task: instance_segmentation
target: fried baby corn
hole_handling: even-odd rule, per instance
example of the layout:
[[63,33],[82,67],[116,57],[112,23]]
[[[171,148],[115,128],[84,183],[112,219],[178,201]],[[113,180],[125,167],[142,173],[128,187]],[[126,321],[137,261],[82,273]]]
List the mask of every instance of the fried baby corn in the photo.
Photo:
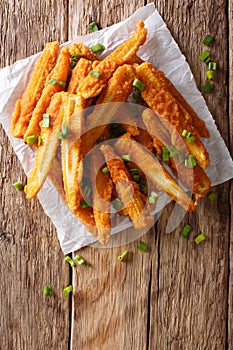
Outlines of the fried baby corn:
[[93,209],[95,221],[98,233],[98,239],[101,244],[107,244],[109,240],[110,236],[111,229],[110,210],[110,203],[113,190],[113,184],[111,179],[108,173],[104,174],[102,171],[103,167],[100,166],[104,163],[104,158],[100,151],[98,151],[91,155],[90,163],[90,167],[91,171],[90,174],[92,185],[92,189]]
[[57,59],[59,47],[59,42],[50,42],[52,43],[47,43],[36,63],[28,84],[23,94],[21,99],[17,100],[16,107],[12,119],[11,130],[12,136],[19,138],[24,136],[33,112],[41,95],[45,85],[47,77],[54,67]]
[[[161,81],[152,64],[145,62],[138,66],[136,70],[138,78],[145,84],[145,88],[141,93],[143,98],[151,109],[156,113],[170,132],[173,145],[179,149],[183,153],[191,153],[199,162],[204,168],[207,168],[209,164],[209,156],[203,144],[199,138],[200,137],[197,131],[192,124],[192,118],[188,112],[183,108],[180,105],[168,89]],[[189,143],[186,138],[181,135],[184,130],[187,130],[191,135],[195,137],[194,141]]]
[[142,145],[135,141],[127,139],[123,136],[115,143],[114,148],[117,150],[118,154],[126,154],[130,156],[130,159],[137,164],[140,164],[141,169],[146,169],[146,175],[157,188],[165,192],[174,200],[181,205],[184,209],[188,211],[192,211],[196,209],[196,206],[193,201],[183,190],[178,184],[177,182],[166,170],[154,156],[145,149]]
[[121,45],[118,46],[116,50],[99,63],[95,68],[94,72],[98,74],[91,75],[89,74],[81,83],[78,88],[77,92],[85,98],[87,99],[99,95],[102,90],[106,87],[108,79],[109,79],[117,68],[118,67],[128,62],[135,56],[137,51],[141,45],[143,45],[146,39],[147,31],[144,27],[144,23],[142,21],[138,21],[136,26],[136,30],[132,36],[125,42]]
[[92,67],[92,62],[89,60],[84,58],[80,58],[76,65],[72,71],[70,80],[67,91],[72,94],[75,94],[80,83],[88,74],[91,71]]
[[110,79],[106,88],[102,93],[96,103],[96,106],[92,114],[87,118],[87,122],[86,129],[88,130],[82,137],[82,151],[85,156],[92,148],[93,148],[97,141],[104,133],[109,124],[112,120],[116,114],[120,106],[120,103],[109,103],[112,102],[122,102],[126,100],[132,91],[133,87],[132,84],[135,78],[135,68],[129,65],[123,65],[116,70],[111,79]]
[[84,58],[91,61],[95,61],[96,59],[95,55],[92,52],[84,43],[80,42],[79,43],[75,43],[69,48],[71,59],[72,61],[77,62],[80,58]]
[[[178,155],[172,158],[169,158],[169,162],[168,164],[171,168],[176,177],[178,176],[179,180],[195,195],[196,201],[200,198],[205,196],[209,192],[210,186],[210,181],[207,175],[201,167],[197,163],[194,168],[190,168],[186,167],[184,163],[179,161]],[[149,132],[153,138],[155,146],[157,151],[160,156],[162,155],[162,148],[165,147],[168,149],[170,149],[171,144],[168,131],[166,132],[159,119],[151,109],[145,109],[142,115],[143,120]]]
[[149,215],[147,210],[145,210],[145,205],[144,198],[143,194],[139,191],[139,186],[136,182],[132,181],[130,175],[121,158],[117,156],[112,147],[108,145],[103,145],[99,147],[102,153],[103,153],[112,179],[116,186],[116,188],[119,198],[126,208],[129,216],[135,228],[135,229],[139,230],[143,229],[150,228],[153,223],[153,218]]
[[24,136],[24,141],[27,142],[27,137],[33,135],[37,138],[40,133],[40,122],[42,119],[47,107],[49,106],[52,96],[57,92],[64,91],[64,85],[66,82],[69,72],[69,64],[70,56],[69,49],[66,47],[61,50],[61,51],[56,65],[48,77],[46,84],[44,88],[41,96],[34,110],[27,129]]
[[85,100],[81,96],[69,94],[65,97],[63,104],[63,117],[62,126],[68,129],[71,134],[66,137],[61,139],[61,145],[62,165],[64,188],[68,205],[72,212],[76,213],[80,206],[81,196],[79,185],[82,179],[83,171],[82,157],[81,148],[81,136],[84,126],[84,120],[83,111],[85,107]]
[[42,186],[50,170],[52,162],[55,157],[56,152],[59,142],[58,135],[61,128],[63,112],[62,114],[61,109],[63,98],[65,93],[56,93],[53,97],[49,106],[46,111],[47,115],[49,115],[49,127],[41,127],[41,131],[42,143],[37,149],[35,157],[34,164],[33,168],[28,178],[27,184],[24,189],[27,198],[32,199],[38,192]]

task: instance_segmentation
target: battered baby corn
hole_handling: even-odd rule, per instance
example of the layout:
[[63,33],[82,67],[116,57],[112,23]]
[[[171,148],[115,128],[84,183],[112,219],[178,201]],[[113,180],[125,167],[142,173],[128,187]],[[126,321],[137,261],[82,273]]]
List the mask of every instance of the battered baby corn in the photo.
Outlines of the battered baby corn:
[[106,129],[120,107],[120,103],[109,103],[112,102],[124,102],[128,97],[132,91],[133,87],[132,84],[135,78],[135,68],[129,65],[124,65],[119,67],[110,79],[106,88],[102,93],[96,103],[96,106],[93,112],[87,119],[86,130],[88,130],[82,137],[82,151],[85,156],[92,148],[93,148],[97,141],[104,133]]
[[117,68],[118,67],[128,62],[135,56],[137,51],[141,45],[143,45],[146,39],[147,31],[144,27],[144,23],[142,21],[138,21],[136,26],[136,30],[132,36],[124,43],[118,46],[117,49],[103,60],[95,67],[94,74],[89,73],[89,74],[81,83],[78,88],[77,92],[82,96],[87,99],[99,95],[102,90],[106,87],[108,79],[109,79]]
[[[172,144],[176,147],[183,153],[191,153],[199,162],[204,168],[207,168],[209,164],[209,158],[208,153],[200,139],[200,136],[198,132],[192,124],[192,117],[177,101],[175,97],[171,94],[166,85],[162,83],[152,64],[145,62],[138,66],[136,70],[138,78],[146,85],[142,92],[142,96],[152,110],[154,110],[171,134]],[[186,138],[181,135],[184,130],[187,130],[196,139],[192,142],[188,142]]]
[[68,87],[67,91],[72,94],[75,94],[80,83],[88,74],[91,71],[92,67],[92,62],[89,60],[84,58],[80,58],[76,65],[72,71],[71,76]]
[[184,209],[188,211],[192,211],[196,209],[196,206],[193,201],[182,189],[177,182],[166,170],[155,157],[145,149],[142,145],[135,141],[122,137],[115,143],[114,148],[117,150],[118,154],[125,154],[129,155],[133,162],[140,165],[142,169],[146,169],[146,174],[149,179],[154,183],[157,188],[165,192],[174,200],[181,205]]
[[116,186],[116,190],[121,201],[126,208],[129,216],[135,228],[135,229],[139,230],[149,228],[153,225],[153,218],[149,215],[147,210],[145,210],[145,203],[143,194],[140,191],[139,186],[136,182],[132,181],[130,175],[121,158],[117,156],[112,147],[108,145],[103,145],[99,147],[102,153],[103,153],[112,179]]
[[46,84],[44,88],[41,96],[34,110],[27,129],[24,135],[24,141],[27,142],[27,137],[33,135],[37,138],[40,133],[40,122],[42,119],[47,107],[49,106],[52,96],[57,92],[63,91],[65,88],[65,86],[69,72],[70,56],[68,47],[64,47],[61,51],[57,62],[55,67],[47,78]]
[[11,130],[12,136],[19,138],[24,136],[33,112],[41,95],[45,85],[47,77],[54,67],[57,59],[59,47],[59,42],[50,42],[52,43],[47,43],[36,63],[28,84],[22,96],[22,98],[17,100],[16,107],[12,119]]

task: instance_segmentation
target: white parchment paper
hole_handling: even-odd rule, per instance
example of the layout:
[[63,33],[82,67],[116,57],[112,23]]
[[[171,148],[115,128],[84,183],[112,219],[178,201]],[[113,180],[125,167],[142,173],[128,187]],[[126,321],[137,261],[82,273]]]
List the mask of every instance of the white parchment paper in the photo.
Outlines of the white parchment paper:
[[[226,181],[233,177],[233,162],[227,149],[217,129],[214,121],[201,94],[197,88],[189,66],[161,17],[152,3],[139,9],[130,17],[124,21],[116,24],[112,26],[91,34],[74,38],[73,40],[62,45],[65,46],[73,42],[83,41],[89,47],[97,43],[102,43],[107,49],[104,53],[103,57],[108,54],[129,37],[134,32],[137,19],[143,20],[148,31],[147,41],[139,50],[138,55],[143,59],[149,61],[159,69],[163,71],[198,114],[206,123],[211,134],[211,138],[205,141],[206,147],[210,155],[211,163],[207,171],[209,177],[213,186]],[[10,133],[11,116],[13,112],[16,100],[22,95],[39,54],[35,55],[19,61],[12,65],[4,68],[0,70],[0,120],[21,163],[27,175],[32,168],[34,155],[31,149],[21,140],[13,138]],[[38,197],[46,214],[50,217],[56,227],[60,244],[64,254],[71,252],[95,241],[95,240],[85,228],[63,203],[53,185],[47,180],[39,193]],[[120,225],[112,230],[112,234],[118,232],[126,228],[131,226],[130,220],[126,219]],[[164,205],[166,198],[162,198],[158,204],[156,212],[159,212]]]

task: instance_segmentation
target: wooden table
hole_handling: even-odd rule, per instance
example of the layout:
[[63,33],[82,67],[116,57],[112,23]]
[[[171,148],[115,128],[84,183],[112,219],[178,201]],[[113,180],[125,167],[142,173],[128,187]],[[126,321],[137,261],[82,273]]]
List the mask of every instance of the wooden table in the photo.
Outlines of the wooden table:
[[[212,202],[207,199],[202,200],[198,212],[186,216],[181,225],[171,234],[164,233],[171,206],[164,211],[155,228],[142,239],[149,244],[149,251],[141,254],[137,250],[138,241],[127,245],[127,249],[132,253],[128,263],[119,263],[116,258],[124,247],[109,249],[94,249],[88,246],[79,252],[92,263],[93,267],[73,270],[64,261],[64,257],[59,245],[55,228],[43,211],[37,199],[27,201],[23,193],[15,194],[12,184],[17,179],[26,180],[20,164],[6,136],[1,127],[0,132],[1,181],[0,240],[0,276],[1,280],[0,319],[0,348],[6,350],[69,349],[94,350],[105,349],[140,350],[144,349],[159,350],[214,350],[233,349],[233,268],[232,189],[229,182],[214,188],[218,199]],[[88,23],[94,20],[103,28],[126,18],[148,1],[140,0],[109,1],[103,0],[36,1],[28,0],[1,0],[0,6],[1,22],[1,48],[0,63],[2,67],[41,50],[47,41],[58,40],[61,44],[79,34],[88,33]],[[205,95],[207,104],[226,143],[232,152],[233,143],[232,106],[233,57],[232,53],[233,39],[233,1],[173,0],[159,0],[155,4],[189,63],[199,88],[205,79],[205,68],[197,57],[202,51],[201,41],[204,35],[210,33],[214,35],[216,40],[211,52],[218,65],[213,92]],[[189,240],[183,240],[179,235],[181,228],[188,221],[194,229]],[[200,229],[206,233],[207,241],[197,247],[193,239]],[[43,286],[48,283],[53,287],[54,297],[46,298],[43,294]],[[64,297],[62,289],[69,284],[73,284],[74,291],[71,298]]]

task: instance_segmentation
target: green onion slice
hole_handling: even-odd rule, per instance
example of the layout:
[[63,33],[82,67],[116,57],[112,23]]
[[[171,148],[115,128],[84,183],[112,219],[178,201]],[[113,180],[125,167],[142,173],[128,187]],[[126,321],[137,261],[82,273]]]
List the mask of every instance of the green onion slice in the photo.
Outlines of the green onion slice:
[[60,81],[57,83],[65,89],[66,87],[66,82],[62,81]]
[[85,259],[79,255],[78,255],[74,257],[74,261],[75,259],[79,265],[81,265],[85,264]]
[[120,199],[118,198],[116,198],[113,204],[113,207],[117,210],[118,210],[122,207],[122,203]]
[[206,77],[210,80],[214,78],[214,75],[212,70],[208,70],[207,72],[206,70]]
[[103,175],[104,174],[107,174],[109,171],[108,167],[104,167],[102,170]]
[[185,129],[184,129],[182,133],[182,137],[183,136],[186,138],[190,137],[191,133],[190,135],[190,132]]
[[43,116],[42,127],[47,128],[49,128],[50,124],[50,115],[46,113],[47,114],[43,114]]
[[195,243],[198,244],[199,244],[206,239],[206,237],[204,233],[202,233],[198,235],[195,239]]
[[131,156],[127,154],[123,154],[122,157],[123,160],[126,161],[131,161],[130,157]]
[[62,130],[59,134],[58,137],[62,139],[64,139],[68,137],[71,133],[71,131],[67,125],[62,125]]
[[139,250],[143,252],[145,252],[147,250],[148,246],[145,242],[140,241],[140,243],[137,248]]
[[214,38],[214,37],[208,34],[209,35],[206,35],[202,42],[203,44],[207,46],[211,46],[212,42],[213,44]]
[[163,147],[162,150],[162,160],[164,161],[168,161],[169,159],[169,150],[165,147]]
[[45,296],[52,296],[52,290],[50,285],[48,284],[49,285],[45,285],[43,291]]
[[141,91],[143,91],[145,87],[145,84],[141,81],[139,79],[135,79],[133,83],[133,86],[137,88]]
[[42,142],[42,138],[40,134],[38,137],[38,142],[37,140],[38,146],[39,147],[40,146]]
[[141,92],[136,88],[135,87],[133,94],[133,99],[138,102],[141,101]]
[[97,27],[96,21],[95,23],[94,21],[89,24],[89,29],[91,32],[95,32],[99,30],[98,25]]
[[73,287],[74,286],[70,285],[68,286],[63,289],[63,293],[65,296],[69,296],[69,292],[70,294],[73,290]]
[[140,169],[136,168],[132,168],[130,169],[129,170],[130,174],[139,174],[140,173]]
[[208,69],[212,71],[215,71],[217,67],[217,66],[216,62],[210,61],[208,64]]
[[133,174],[132,177],[135,182],[139,182],[141,178],[140,179],[140,175],[136,174]]
[[194,142],[196,140],[195,136],[191,136],[187,138],[187,142],[190,143]]
[[49,80],[49,84],[51,85],[55,85],[57,82],[57,80],[53,78]]
[[18,181],[19,182],[15,182],[13,185],[13,186],[15,189],[15,190],[19,191],[23,189],[23,187],[22,183]]
[[126,257],[128,254],[128,250],[125,250],[122,254],[118,256],[118,261],[123,261]]
[[212,192],[210,192],[207,197],[208,197],[208,199],[212,201],[216,199],[216,193]]
[[213,88],[213,84],[209,83],[207,84],[206,84],[202,86],[202,90],[207,93],[211,91]]
[[64,260],[70,264],[72,268],[73,266],[74,268],[75,264],[74,261],[70,258],[72,257],[66,256]]
[[181,232],[181,236],[184,238],[187,238],[188,234],[191,230],[191,226],[188,224],[186,224],[182,230]]
[[89,75],[94,77],[99,78],[101,77],[101,73],[100,73],[96,71],[91,71],[90,70]]
[[105,46],[99,43],[96,43],[98,44],[92,46],[91,49],[92,52],[96,54],[97,53],[101,52],[105,50]]

